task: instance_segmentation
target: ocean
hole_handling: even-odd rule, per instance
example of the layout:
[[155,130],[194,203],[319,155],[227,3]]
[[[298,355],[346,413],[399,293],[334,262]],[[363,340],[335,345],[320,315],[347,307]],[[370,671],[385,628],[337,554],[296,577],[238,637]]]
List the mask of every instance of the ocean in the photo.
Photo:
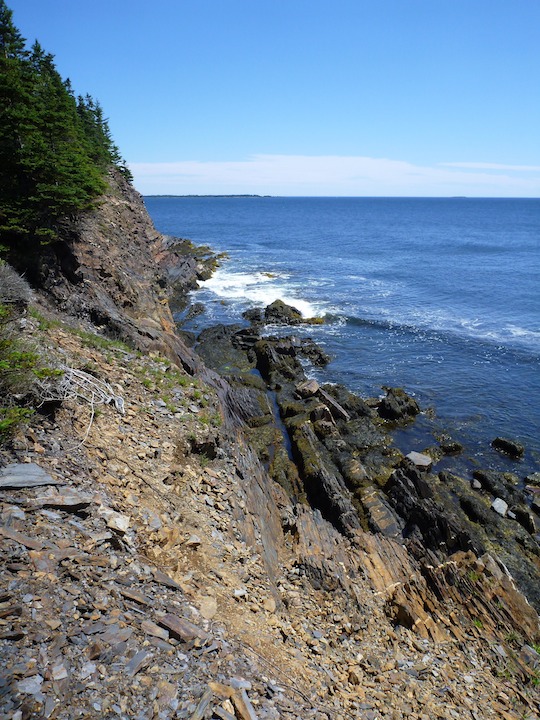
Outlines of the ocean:
[[[380,396],[383,386],[399,386],[415,396],[424,411],[412,427],[395,434],[395,443],[406,452],[434,445],[445,434],[465,445],[463,454],[437,465],[467,472],[476,467],[513,471],[522,477],[540,467],[540,199],[399,198],[163,197],[148,197],[144,200],[157,229],[228,254],[220,269],[196,293],[195,300],[206,305],[205,313],[190,322],[188,329],[195,331],[216,323],[242,322],[241,313],[252,306],[263,307],[279,297],[308,316],[325,316],[326,324],[294,329],[294,333],[312,336],[333,358],[325,370],[306,368],[319,381],[341,383],[364,396]],[[526,455],[519,463],[505,458],[489,446],[497,435],[516,439],[526,446]]]

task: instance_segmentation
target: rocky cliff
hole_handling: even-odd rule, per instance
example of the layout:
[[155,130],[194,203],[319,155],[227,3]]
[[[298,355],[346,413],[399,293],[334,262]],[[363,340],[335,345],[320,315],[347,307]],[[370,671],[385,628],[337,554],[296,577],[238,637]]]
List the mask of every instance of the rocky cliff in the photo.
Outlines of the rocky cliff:
[[[461,502],[449,478],[434,477],[420,459],[404,459],[392,449],[385,413],[414,413],[406,397],[394,390],[381,405],[363,401],[341,388],[322,388],[302,377],[302,357],[324,363],[318,349],[294,337],[262,338],[257,317],[250,328],[218,329],[201,340],[202,361],[176,334],[168,304],[172,293],[185,292],[205,270],[204,256],[156,233],[138,195],[119,176],[112,176],[108,193],[67,242],[48,256],[43,282],[22,330],[62,373],[61,391],[45,399],[41,412],[0,452],[2,586],[0,602],[1,705],[4,718],[139,717],[241,720],[292,718],[534,718],[539,713],[539,619],[499,555],[499,547],[470,517],[468,523],[449,506]],[[235,372],[218,373],[225,351],[235,355]]]

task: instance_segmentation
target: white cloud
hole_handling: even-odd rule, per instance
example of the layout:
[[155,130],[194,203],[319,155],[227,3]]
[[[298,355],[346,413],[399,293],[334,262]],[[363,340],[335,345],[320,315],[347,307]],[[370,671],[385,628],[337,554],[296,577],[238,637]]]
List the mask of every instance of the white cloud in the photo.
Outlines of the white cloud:
[[441,163],[439,164],[445,167],[450,167],[468,169],[474,169],[497,170],[523,172],[540,172],[540,166],[524,165],[513,165],[492,163],[474,162],[452,162],[450,163]]
[[259,194],[299,196],[306,195],[352,196],[451,196],[455,195],[533,197],[540,197],[540,168],[531,166],[513,166],[483,163],[444,163],[434,166],[422,166],[398,160],[352,156],[261,155],[237,161],[186,161],[163,163],[130,163],[136,186],[143,194]]

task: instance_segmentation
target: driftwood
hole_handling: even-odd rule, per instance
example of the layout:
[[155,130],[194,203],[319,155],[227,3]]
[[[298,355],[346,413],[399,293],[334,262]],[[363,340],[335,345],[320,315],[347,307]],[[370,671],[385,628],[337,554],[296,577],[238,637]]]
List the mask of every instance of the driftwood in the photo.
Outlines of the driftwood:
[[89,423],[80,445],[83,445],[88,437],[95,415],[96,405],[113,405],[120,414],[125,414],[124,399],[120,396],[115,394],[114,390],[108,383],[81,370],[68,367],[60,367],[64,374],[54,379],[48,378],[39,382],[40,398],[40,405],[50,402],[63,402],[67,400],[83,401],[89,404],[91,409],[91,415]]

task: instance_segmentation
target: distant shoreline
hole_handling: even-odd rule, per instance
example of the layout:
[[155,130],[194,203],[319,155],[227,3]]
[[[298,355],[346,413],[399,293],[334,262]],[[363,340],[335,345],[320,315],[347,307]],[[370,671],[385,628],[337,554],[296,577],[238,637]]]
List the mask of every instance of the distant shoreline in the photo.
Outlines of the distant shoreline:
[[257,198],[274,197],[269,195],[247,194],[189,194],[185,195],[167,194],[158,194],[156,195],[144,195],[144,197],[161,198]]

